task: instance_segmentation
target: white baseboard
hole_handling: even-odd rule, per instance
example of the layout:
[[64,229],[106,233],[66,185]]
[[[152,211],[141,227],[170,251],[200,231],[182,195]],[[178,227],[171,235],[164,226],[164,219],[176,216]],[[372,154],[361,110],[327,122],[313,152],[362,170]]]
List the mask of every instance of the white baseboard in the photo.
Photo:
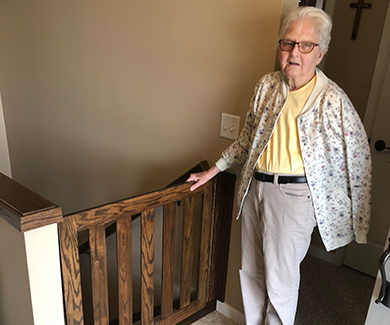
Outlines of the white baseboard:
[[245,318],[244,314],[233,307],[225,303],[218,301],[217,302],[216,310],[227,317],[231,319],[240,325],[245,325]]
[[312,245],[311,245],[309,249],[309,254],[321,259],[330,263],[333,263],[334,259],[334,253],[329,253],[325,250],[316,246]]
[[346,247],[341,247],[334,251],[328,252],[323,248],[318,247],[314,245],[310,245],[309,251],[308,253],[323,260],[333,264],[339,266],[343,265],[346,252]]

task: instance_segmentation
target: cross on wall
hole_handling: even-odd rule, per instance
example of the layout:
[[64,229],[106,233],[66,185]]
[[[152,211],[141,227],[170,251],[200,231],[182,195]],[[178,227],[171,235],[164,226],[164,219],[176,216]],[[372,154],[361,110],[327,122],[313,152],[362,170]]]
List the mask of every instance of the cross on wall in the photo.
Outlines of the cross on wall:
[[357,3],[352,3],[350,4],[350,8],[357,9],[355,19],[353,30],[351,38],[352,40],[356,40],[361,17],[364,8],[365,9],[371,9],[372,5],[371,3],[364,3],[364,0],[359,0],[359,2]]

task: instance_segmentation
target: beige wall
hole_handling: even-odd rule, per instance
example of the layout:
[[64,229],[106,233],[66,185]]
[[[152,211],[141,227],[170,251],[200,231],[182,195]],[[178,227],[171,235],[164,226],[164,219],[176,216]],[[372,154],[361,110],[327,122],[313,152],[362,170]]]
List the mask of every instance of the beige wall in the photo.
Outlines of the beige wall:
[[271,70],[274,57],[273,45],[280,14],[280,3],[265,1],[221,1],[147,1],[69,1],[60,3],[51,1],[15,2],[3,1],[1,38],[4,45],[1,49],[0,78],[14,177],[64,207],[67,212],[161,187],[202,159],[215,160],[230,141],[219,138],[220,112],[244,115],[255,83],[262,74]]
[[[198,162],[205,159],[213,163],[231,142],[218,137],[221,112],[244,116],[256,81],[265,73],[273,70],[275,55],[274,45],[278,30],[283,1],[253,0],[164,1],[104,0],[37,1],[0,0],[0,81],[13,175],[15,179],[56,203],[67,213],[163,187]],[[242,309],[239,292],[238,269],[240,265],[240,222],[233,222],[227,296],[226,302],[237,308]]]
[[[0,216],[0,324],[18,324],[33,325],[33,319],[31,305],[25,248],[24,237]],[[5,124],[4,121],[1,94],[0,95],[0,172],[11,178],[11,170]],[[0,215],[4,212],[0,208]]]

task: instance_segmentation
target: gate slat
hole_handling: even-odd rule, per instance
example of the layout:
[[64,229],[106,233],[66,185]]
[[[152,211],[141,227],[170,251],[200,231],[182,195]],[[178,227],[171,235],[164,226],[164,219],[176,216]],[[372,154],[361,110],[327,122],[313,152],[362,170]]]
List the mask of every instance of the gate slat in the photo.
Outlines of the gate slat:
[[109,325],[108,304],[108,294],[107,271],[106,243],[105,230],[104,224],[89,229],[90,254],[91,260],[91,269],[92,291],[94,325]]
[[162,319],[166,318],[173,313],[173,299],[174,277],[174,267],[175,245],[175,227],[176,215],[175,217],[176,209],[176,203],[171,203],[171,204],[164,206],[163,227],[163,255],[162,276],[162,312],[161,310]]
[[119,313],[119,325],[133,325],[133,305],[132,282],[132,247],[131,243],[132,239],[132,228],[131,223],[132,219],[130,215],[117,220],[117,250],[118,272],[118,291]]
[[183,230],[182,253],[181,283],[180,286],[180,308],[184,308],[190,304],[191,294],[192,277],[193,259],[193,239],[194,217],[194,197],[189,197],[184,200],[184,211]]
[[212,216],[213,198],[213,184],[209,183],[204,193],[203,206],[202,216],[201,237],[200,250],[199,265],[198,288],[198,300],[202,307],[202,308],[206,306],[207,300],[207,286],[209,278],[209,259],[210,255],[211,235]]
[[61,255],[62,275],[64,291],[64,299],[67,324],[78,325],[84,325],[83,308],[82,297],[81,280],[79,258],[78,243],[76,222],[74,217],[70,217],[68,218],[64,218],[63,222],[59,224],[58,228],[59,230],[59,238]]
[[142,212],[141,217],[141,288],[141,325],[148,325],[153,324],[154,312],[154,232],[155,228],[154,209]]

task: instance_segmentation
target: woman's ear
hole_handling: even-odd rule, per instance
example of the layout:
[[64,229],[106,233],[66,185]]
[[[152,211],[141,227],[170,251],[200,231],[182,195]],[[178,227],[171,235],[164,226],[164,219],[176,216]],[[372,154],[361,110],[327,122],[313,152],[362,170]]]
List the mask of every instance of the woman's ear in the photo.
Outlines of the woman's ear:
[[326,51],[320,51],[318,56],[317,63],[318,64],[321,62],[326,53]]

